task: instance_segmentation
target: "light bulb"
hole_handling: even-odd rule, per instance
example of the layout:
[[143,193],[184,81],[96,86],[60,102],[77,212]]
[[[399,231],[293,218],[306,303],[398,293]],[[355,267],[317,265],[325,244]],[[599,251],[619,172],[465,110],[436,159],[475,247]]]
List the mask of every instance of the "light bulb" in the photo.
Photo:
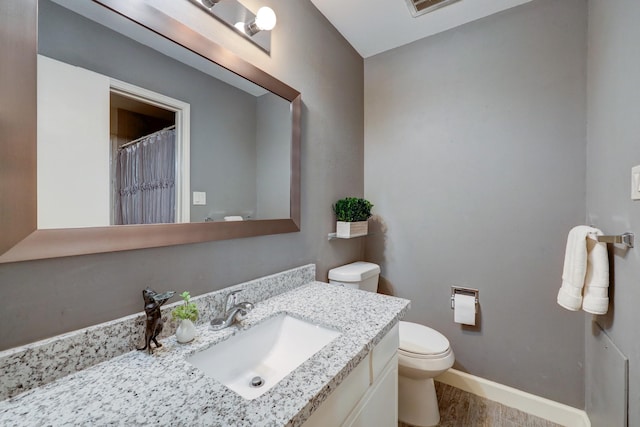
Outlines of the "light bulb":
[[238,22],[234,24],[234,27],[239,31],[246,34],[246,24],[243,22]]
[[256,25],[260,30],[267,31],[271,30],[275,27],[276,23],[276,14],[271,8],[267,7],[261,7],[258,11],[255,20]]

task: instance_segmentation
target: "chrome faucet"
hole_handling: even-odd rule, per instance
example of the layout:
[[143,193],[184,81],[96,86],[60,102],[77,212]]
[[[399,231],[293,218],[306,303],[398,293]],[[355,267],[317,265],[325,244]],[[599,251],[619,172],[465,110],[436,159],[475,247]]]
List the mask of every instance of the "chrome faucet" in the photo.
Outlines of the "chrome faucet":
[[236,303],[236,294],[243,290],[237,290],[229,293],[226,300],[224,317],[213,319],[210,323],[213,330],[220,330],[229,327],[236,321],[240,321],[244,319],[253,308],[253,304],[249,302],[244,302]]

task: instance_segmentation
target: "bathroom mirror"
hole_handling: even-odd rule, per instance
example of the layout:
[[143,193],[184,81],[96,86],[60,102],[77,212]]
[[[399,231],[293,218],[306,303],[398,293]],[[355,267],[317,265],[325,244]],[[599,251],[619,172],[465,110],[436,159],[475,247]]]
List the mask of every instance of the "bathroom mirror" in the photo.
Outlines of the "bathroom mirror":
[[[8,1],[1,23],[15,39],[0,47],[1,61],[17,65],[0,78],[0,87],[15,95],[11,114],[2,118],[9,137],[0,141],[2,187],[0,193],[3,232],[0,238],[0,262],[8,262],[227,239],[299,231],[300,203],[299,181],[300,93],[247,63],[147,3],[124,0],[97,0],[88,2],[40,0],[40,23],[37,18],[38,0]],[[120,204],[114,180],[118,177],[119,145],[135,146],[160,133],[173,133],[179,148],[162,170],[174,169],[176,180],[171,206],[175,207],[175,217],[160,217],[142,222],[122,222],[113,209]],[[134,123],[136,133],[113,134],[124,123]],[[86,81],[100,81],[77,90],[73,86]],[[98,124],[83,115],[95,109]],[[65,122],[78,123],[70,129],[57,125]],[[47,108],[41,100],[52,100]],[[37,30],[41,43],[35,44]]]

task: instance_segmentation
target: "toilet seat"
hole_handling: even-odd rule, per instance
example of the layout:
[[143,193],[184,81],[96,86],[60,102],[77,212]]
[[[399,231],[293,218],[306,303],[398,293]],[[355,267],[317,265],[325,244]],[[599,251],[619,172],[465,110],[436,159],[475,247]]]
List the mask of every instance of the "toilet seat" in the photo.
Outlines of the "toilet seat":
[[409,322],[399,321],[399,353],[408,357],[412,357],[424,359],[431,358],[438,358],[446,356],[450,349],[450,344],[447,338],[437,331],[426,326]]
[[398,361],[400,374],[412,378],[432,378],[452,367],[455,360],[453,351],[447,338],[440,333],[426,326],[409,322],[401,321],[399,327],[399,339],[400,343],[398,351]]
[[433,354],[425,354],[409,352],[398,348],[398,354],[405,357],[417,359],[423,359],[427,360],[434,359],[441,359],[447,357],[451,352],[451,348],[441,353]]

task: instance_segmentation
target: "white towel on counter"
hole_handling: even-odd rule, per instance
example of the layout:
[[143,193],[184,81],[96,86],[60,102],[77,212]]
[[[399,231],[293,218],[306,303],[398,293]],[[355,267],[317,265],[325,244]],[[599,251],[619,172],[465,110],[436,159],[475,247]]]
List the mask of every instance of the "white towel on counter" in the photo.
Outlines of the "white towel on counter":
[[570,231],[567,241],[562,279],[562,284],[557,297],[557,304],[569,310],[575,311],[582,308],[586,311],[595,314],[605,314],[608,308],[608,284],[609,278],[607,249],[606,244],[597,242],[597,235],[602,235],[601,231],[595,228],[586,226],[577,226]]

